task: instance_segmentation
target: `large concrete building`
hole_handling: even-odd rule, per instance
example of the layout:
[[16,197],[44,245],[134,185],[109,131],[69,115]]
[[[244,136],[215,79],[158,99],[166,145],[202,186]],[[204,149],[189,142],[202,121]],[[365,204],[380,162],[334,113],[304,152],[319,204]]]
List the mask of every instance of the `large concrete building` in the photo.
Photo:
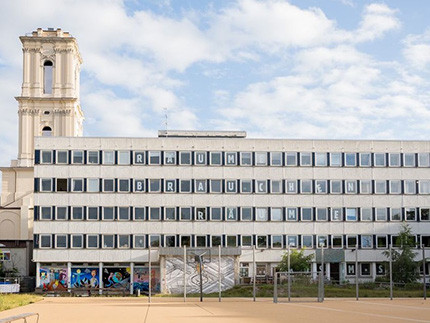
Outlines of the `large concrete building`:
[[[409,223],[418,243],[430,247],[430,141],[248,139],[245,132],[165,131],[152,138],[101,138],[81,137],[83,116],[79,104],[79,66],[81,62],[75,39],[65,32],[39,30],[31,36],[22,38],[24,48],[31,47],[30,56],[24,49],[24,77],[23,94],[20,98],[20,153],[16,167],[28,170],[26,190],[31,197],[34,183],[34,228],[29,215],[18,217],[23,227],[28,223],[27,234],[33,233],[34,241],[33,261],[37,264],[37,285],[47,289],[64,289],[88,285],[110,287],[147,288],[149,259],[152,265],[153,289],[178,294],[184,287],[183,272],[186,267],[188,291],[197,291],[197,272],[192,259],[183,264],[182,248],[202,248],[216,256],[220,245],[223,289],[253,275],[252,248],[256,248],[256,275],[262,277],[271,276],[287,247],[305,249],[306,254],[315,254],[312,270],[316,271],[320,258],[316,247],[325,246],[327,280],[345,281],[354,277],[357,272],[361,280],[372,280],[385,273],[387,257],[382,254],[391,245],[395,247],[402,222]],[[218,261],[205,264],[205,292],[217,290]],[[355,251],[359,248],[359,267],[355,268]],[[24,119],[22,110],[31,111]],[[32,199],[28,203],[29,214],[32,207]]]

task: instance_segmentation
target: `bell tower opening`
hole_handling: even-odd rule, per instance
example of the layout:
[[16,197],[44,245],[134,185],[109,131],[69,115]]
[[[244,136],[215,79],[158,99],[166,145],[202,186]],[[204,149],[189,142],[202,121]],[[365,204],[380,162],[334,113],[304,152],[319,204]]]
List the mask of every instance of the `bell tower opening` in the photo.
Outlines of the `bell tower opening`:
[[44,84],[43,93],[46,94],[52,94],[53,78],[53,65],[52,61],[48,60],[44,62],[43,69]]
[[46,136],[47,137],[52,136],[52,131],[51,127],[47,126],[45,126],[44,128],[43,126],[42,132],[42,136]]

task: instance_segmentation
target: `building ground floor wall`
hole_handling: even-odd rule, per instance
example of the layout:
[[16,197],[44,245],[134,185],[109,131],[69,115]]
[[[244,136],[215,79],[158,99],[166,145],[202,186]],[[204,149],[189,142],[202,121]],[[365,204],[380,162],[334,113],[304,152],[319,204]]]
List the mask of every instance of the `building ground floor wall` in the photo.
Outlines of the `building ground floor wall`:
[[[278,265],[285,250],[271,251],[262,251],[249,249],[231,248],[205,248],[197,250],[181,248],[160,248],[155,250],[143,250],[139,261],[138,257],[131,261],[105,262],[59,261],[53,262],[45,261],[36,263],[37,269],[36,286],[46,290],[67,290],[73,288],[120,288],[128,290],[132,293],[139,289],[143,292],[148,292],[150,284],[152,293],[183,294],[185,288],[187,293],[198,293],[200,289],[200,264],[198,256],[202,254],[202,277],[204,293],[211,293],[231,288],[237,284],[246,284],[252,282],[255,274],[256,281],[260,283],[272,283]],[[388,259],[381,251],[369,250],[359,250],[358,254],[353,250],[338,250],[326,249],[323,256],[320,250],[305,250],[306,255],[312,254],[313,258],[309,271],[309,275],[316,280],[324,262],[324,273],[326,281],[342,284],[355,282],[356,277],[361,282],[370,282],[389,274],[389,264]],[[98,252],[94,250],[93,256],[97,259]],[[426,257],[430,257],[430,250],[426,250]],[[426,264],[426,272],[430,271],[430,265]],[[422,259],[417,250],[417,257]],[[151,259],[151,266],[147,260]]]

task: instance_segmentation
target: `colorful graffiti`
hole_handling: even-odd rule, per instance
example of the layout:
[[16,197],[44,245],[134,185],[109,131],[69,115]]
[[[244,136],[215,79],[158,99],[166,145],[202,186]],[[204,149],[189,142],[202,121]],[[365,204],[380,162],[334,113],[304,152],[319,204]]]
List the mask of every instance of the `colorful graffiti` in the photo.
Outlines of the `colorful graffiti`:
[[104,268],[102,277],[103,279],[103,284],[104,288],[123,288],[128,289],[130,285],[130,268],[128,267],[112,267],[110,268]]
[[[134,267],[133,286],[134,290],[140,289],[142,291],[149,291],[149,267]],[[152,267],[151,270],[151,292],[160,292],[160,269]]]
[[94,288],[98,288],[99,286],[99,269],[97,268],[72,268],[71,273],[71,287],[77,288],[82,287],[88,288],[89,287]]
[[55,267],[45,267],[40,269],[39,275],[40,279],[40,286],[43,290],[47,291],[62,290],[67,290],[67,285],[68,281],[67,274],[67,268]]

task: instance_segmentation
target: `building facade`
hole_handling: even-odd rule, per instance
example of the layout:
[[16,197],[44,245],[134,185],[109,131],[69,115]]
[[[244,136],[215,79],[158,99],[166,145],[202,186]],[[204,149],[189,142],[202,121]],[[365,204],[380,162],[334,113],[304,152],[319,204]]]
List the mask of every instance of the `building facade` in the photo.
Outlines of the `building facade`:
[[319,258],[316,248],[322,244],[326,247],[326,277],[337,282],[355,278],[355,248],[359,248],[359,275],[361,280],[371,280],[384,273],[387,257],[382,254],[390,245],[397,246],[396,238],[404,220],[410,225],[418,243],[430,247],[429,162],[430,141],[363,141],[247,139],[243,132],[192,132],[168,131],[160,133],[158,138],[36,138],[35,191],[35,242],[34,259],[45,272],[54,264],[70,276],[73,268],[94,267],[103,272],[103,266],[121,268],[133,275],[133,268],[148,266],[148,246],[152,248],[151,260],[160,270],[160,290],[169,293],[171,280],[166,269],[170,264],[163,261],[164,248],[198,247],[203,248],[240,248],[240,253],[231,262],[228,272],[235,271],[233,280],[252,275],[252,246],[256,248],[257,276],[271,276],[287,247],[305,249],[307,253],[316,253],[313,266],[316,272]]
[[31,255],[33,223],[33,190],[34,138],[38,136],[82,136],[82,127],[83,115],[79,101],[79,84],[80,66],[82,62],[76,40],[68,32],[64,32],[60,29],[55,30],[51,28],[45,31],[40,28],[29,35],[20,37],[23,53],[23,78],[21,95],[17,96],[19,128],[18,135],[18,160],[12,160],[10,167],[1,167],[2,175],[2,189],[0,205],[0,243],[4,246],[1,251],[12,256],[0,258],[6,270],[18,269],[19,274],[25,276],[34,274],[34,266],[31,261],[31,256],[27,257],[17,256],[25,254]]

